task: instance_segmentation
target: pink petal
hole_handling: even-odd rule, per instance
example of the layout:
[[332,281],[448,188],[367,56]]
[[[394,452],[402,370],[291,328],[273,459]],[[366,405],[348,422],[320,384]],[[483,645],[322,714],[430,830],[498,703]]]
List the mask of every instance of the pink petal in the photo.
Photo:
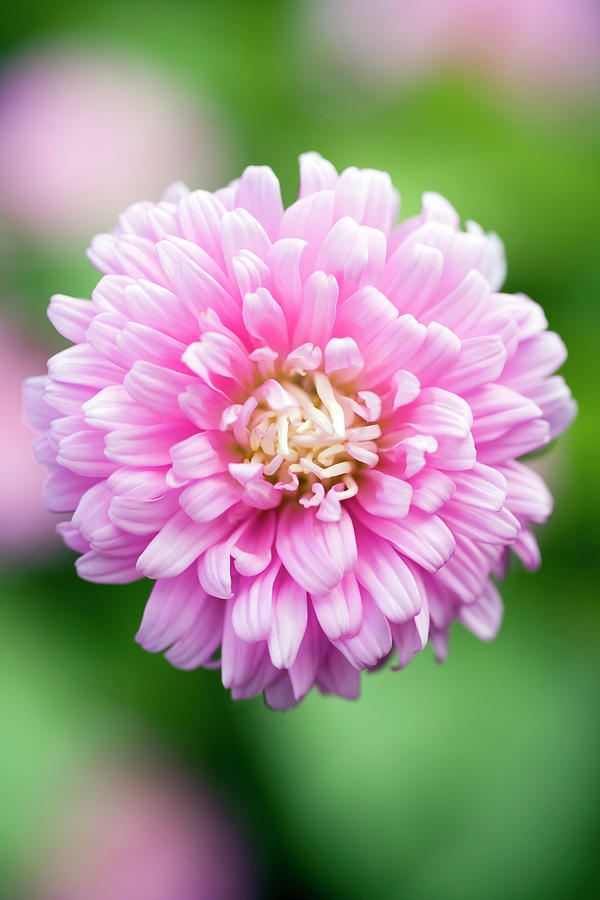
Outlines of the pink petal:
[[359,535],[359,554],[356,572],[358,581],[369,593],[379,608],[390,622],[402,623],[416,615],[422,608],[424,600],[422,594],[409,568],[388,541],[375,536],[364,528]]
[[178,202],[178,216],[184,237],[201,247],[224,269],[224,261],[221,242],[221,222],[225,209],[223,205],[215,195],[203,190],[197,190],[190,193]]
[[57,457],[57,462],[79,475],[91,478],[102,478],[108,476],[115,468],[115,463],[107,459],[104,452],[104,436],[101,432],[91,431],[81,431],[63,438],[60,442]]
[[342,638],[335,642],[335,646],[341,651],[351,664],[358,669],[362,669],[377,665],[390,652],[392,645],[392,635],[388,621],[369,594],[361,591],[363,606],[363,617],[360,628],[355,635]]
[[304,197],[319,191],[327,190],[333,188],[337,180],[337,172],[334,166],[319,154],[315,152],[308,152],[300,155],[299,159],[300,173],[300,189],[299,196]]
[[367,470],[362,473],[357,497],[357,501],[370,513],[376,516],[388,517],[397,520],[402,518],[408,513],[412,495],[412,489],[409,483],[379,470]]
[[453,479],[444,473],[432,468],[424,468],[411,479],[411,486],[413,490],[412,503],[424,511],[430,513],[436,512],[455,493],[455,483]]
[[470,408],[466,401],[457,395],[439,388],[429,388],[422,389],[416,402],[404,411],[407,424],[414,426],[419,433],[437,436],[447,436],[461,438],[467,437],[473,423],[473,416]]
[[312,604],[317,618],[321,627],[329,640],[333,641],[341,637],[356,633],[360,626],[362,618],[362,602],[359,589],[354,575],[350,573],[345,575],[336,587],[327,596],[311,596]]
[[82,343],[86,341],[85,333],[96,311],[93,305],[89,300],[79,299],[59,294],[56,294],[51,298],[47,313],[48,317],[55,328],[66,339],[75,343]]
[[502,619],[503,611],[503,606],[501,598],[493,583],[488,582],[485,590],[480,599],[474,603],[462,606],[459,613],[460,621],[478,637],[482,640],[490,641],[496,636]]
[[137,561],[138,573],[150,578],[170,578],[181,573],[205,551],[231,530],[231,525],[224,516],[215,521],[196,523],[182,510],[178,510],[151,542]]
[[196,522],[204,523],[215,519],[239,501],[242,495],[242,489],[225,473],[202,479],[185,488],[180,495],[179,502],[183,510]]
[[404,623],[391,626],[393,639],[398,655],[398,669],[405,667],[412,658],[414,654],[422,651],[427,643],[429,635],[429,609],[425,606],[418,614]]
[[229,273],[233,275],[231,260],[243,249],[250,250],[260,258],[265,259],[271,243],[265,230],[255,217],[241,207],[223,214],[222,225],[222,237],[224,254]]
[[346,298],[365,284],[371,284],[379,278],[384,267],[386,254],[386,243],[384,233],[366,226],[360,226],[352,218],[344,217],[337,221],[326,236],[315,263],[315,268],[335,276],[340,289],[340,299]]
[[281,567],[280,559],[274,559],[267,569],[257,575],[250,578],[240,577],[232,611],[232,623],[236,634],[242,641],[253,642],[268,639],[273,621],[274,589],[274,581]]
[[199,432],[171,447],[170,454],[173,464],[173,471],[177,478],[183,481],[198,479],[224,472],[227,466],[224,460],[205,433]]
[[125,427],[119,427],[105,436],[105,453],[107,458],[122,465],[145,466],[165,466],[171,463],[170,450],[173,445],[189,437],[193,427],[187,422],[175,423],[168,422],[163,424],[149,425],[144,423]]
[[244,171],[240,179],[236,194],[236,204],[251,213],[262,225],[272,241],[277,237],[283,212],[283,207],[279,182],[271,168],[267,166],[248,166]]
[[325,348],[325,370],[328,375],[335,373],[338,381],[346,381],[354,379],[364,368],[364,361],[356,342],[350,337],[330,339]]
[[272,663],[278,668],[291,668],[296,658],[305,633],[308,619],[306,591],[288,576],[284,574],[279,576],[275,586],[272,624],[268,639],[268,647]]
[[147,602],[140,627],[135,637],[136,642],[150,652],[163,651],[175,641],[186,635],[206,601],[206,593],[200,588],[193,567],[173,578],[159,579],[154,585]]
[[73,346],[54,355],[48,362],[48,371],[50,378],[55,381],[91,387],[99,389],[115,383],[120,383],[124,371],[117,365],[101,356],[87,343]]
[[173,665],[184,670],[191,670],[201,666],[210,666],[213,655],[221,643],[223,630],[223,604],[217,599],[208,597],[187,633],[173,644],[165,654],[165,658]]
[[553,503],[552,497],[542,478],[529,467],[516,461],[512,461],[502,466],[500,470],[507,482],[508,496],[507,505],[511,511],[515,515],[537,523],[544,523],[552,513]]
[[303,298],[293,340],[295,346],[309,341],[323,348],[330,338],[335,319],[338,296],[338,286],[334,277],[317,271],[310,276],[304,286]]
[[251,643],[243,642],[235,633],[232,622],[232,610],[235,600],[229,599],[227,603],[224,620],[221,656],[221,668],[223,685],[230,688],[243,689],[246,696],[252,696],[262,689],[266,664],[269,659],[265,641]]
[[501,374],[505,364],[507,355],[505,347],[500,337],[496,335],[488,335],[480,337],[466,339],[462,342],[460,354],[456,362],[444,376],[442,383],[456,393],[465,393],[486,383],[496,381]]
[[123,384],[130,396],[144,407],[164,417],[179,419],[182,415],[177,402],[178,395],[186,390],[187,386],[195,379],[188,373],[175,372],[167,368],[153,363],[140,360],[135,363],[125,377]]
[[252,576],[262,572],[270,562],[272,557],[272,548],[275,535],[276,519],[274,513],[269,512],[258,515],[252,522],[252,526],[244,531],[238,538],[232,548],[231,554],[233,558],[235,568],[241,575]]
[[269,291],[261,287],[254,293],[247,293],[243,299],[242,312],[244,323],[248,331],[258,342],[259,346],[266,345],[279,352],[287,349],[289,340],[287,323],[282,309]]
[[128,583],[139,579],[139,573],[136,568],[135,559],[110,556],[92,550],[77,559],[75,563],[78,575],[85,580],[97,583],[119,584]]
[[436,322],[432,322],[427,326],[425,338],[415,354],[406,364],[423,385],[435,385],[439,382],[440,378],[444,378],[459,356],[461,348],[461,341],[451,330]]
[[428,572],[435,572],[449,560],[455,548],[455,541],[451,531],[438,516],[425,514],[421,510],[413,509],[399,522],[370,515],[361,509],[356,503],[353,507],[353,514],[373,533],[388,540],[395,548],[421,566]]
[[337,649],[331,647],[320,664],[317,677],[317,685],[323,694],[334,694],[343,698],[353,700],[358,698],[360,693],[360,678],[358,672]]
[[442,273],[444,259],[442,254],[437,248],[416,244],[401,254],[397,254],[388,263],[383,283],[386,295],[398,310],[418,316],[422,309],[428,304],[439,285]]
[[354,566],[356,557],[356,547],[352,525],[347,513],[343,511],[341,521],[333,523],[320,523],[311,510],[298,509],[289,505],[282,508],[279,518],[276,540],[276,547],[280,558],[290,575],[307,591],[318,596],[327,596],[341,580],[345,572],[351,571]]

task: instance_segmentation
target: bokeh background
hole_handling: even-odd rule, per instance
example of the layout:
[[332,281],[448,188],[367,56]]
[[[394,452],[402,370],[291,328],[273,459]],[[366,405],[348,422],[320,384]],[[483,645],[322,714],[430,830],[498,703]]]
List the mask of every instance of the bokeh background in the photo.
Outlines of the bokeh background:
[[[7,900],[223,900],[396,897],[400,900],[527,900],[593,896],[598,837],[599,537],[598,418],[600,135],[600,9],[595,0],[222,0],[218,3],[177,0],[55,0],[51,5],[22,0],[5,8],[0,33],[0,442],[0,598],[0,897]],[[455,625],[449,661],[440,667],[427,650],[402,673],[383,671],[365,677],[357,704],[313,694],[294,712],[273,714],[259,700],[234,704],[213,672],[179,672],[133,643],[149,585],[103,587],[80,582],[41,505],[42,472],[30,455],[31,436],[20,421],[20,381],[43,370],[47,356],[62,346],[44,316],[52,292],[87,297],[98,276],[83,255],[93,233],[111,227],[121,209],[136,199],[156,199],[172,180],[215,190],[251,163],[269,163],[279,174],[287,203],[297,191],[297,155],[313,148],[337,164],[386,168],[403,195],[403,214],[415,213],[423,190],[443,192],[463,215],[502,235],[508,256],[508,290],[523,290],[541,303],[570,350],[565,373],[581,409],[574,428],[535,462],[556,495],[555,515],[540,535],[544,566],[533,576],[514,565],[504,583],[505,621],[496,642],[486,646]]]

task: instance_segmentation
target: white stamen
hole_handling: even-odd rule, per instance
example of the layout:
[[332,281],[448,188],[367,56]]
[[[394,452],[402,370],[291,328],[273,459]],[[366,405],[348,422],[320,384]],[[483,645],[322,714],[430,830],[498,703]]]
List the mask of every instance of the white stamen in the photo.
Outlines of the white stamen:
[[329,495],[329,505],[355,496],[358,488],[354,475],[362,465],[371,467],[377,464],[379,451],[376,441],[381,435],[380,425],[371,423],[381,401],[373,392],[364,392],[359,397],[364,405],[355,398],[342,393],[323,372],[315,371],[306,375],[301,385],[288,376],[280,382],[270,381],[267,386],[261,385],[242,407],[235,405],[228,409],[223,425],[230,419],[235,438],[244,450],[245,462],[262,465],[265,478],[278,477],[274,485],[279,490],[295,492],[300,485],[301,477],[311,491],[298,499],[303,506],[320,506]]
[[316,372],[314,376],[315,386],[318,394],[328,410],[331,416],[335,431],[339,435],[343,437],[345,432],[344,412],[341,406],[336,400],[331,384],[327,376],[320,372]]

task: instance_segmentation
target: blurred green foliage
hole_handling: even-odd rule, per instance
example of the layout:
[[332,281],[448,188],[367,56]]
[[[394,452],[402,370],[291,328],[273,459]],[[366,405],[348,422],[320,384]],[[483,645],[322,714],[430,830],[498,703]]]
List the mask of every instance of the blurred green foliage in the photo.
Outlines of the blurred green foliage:
[[[449,197],[461,214],[502,235],[509,259],[507,290],[522,290],[544,304],[551,326],[562,334],[571,353],[564,372],[580,405],[580,417],[556,457],[549,481],[558,497],[556,515],[541,537],[545,566],[534,577],[514,568],[504,587],[505,626],[492,646],[482,644],[455,626],[449,663],[439,668],[427,652],[401,673],[380,672],[365,678],[363,697],[355,704],[313,695],[297,711],[275,715],[257,701],[233,705],[214,672],[181,673],[132,642],[150,585],[102,588],[76,579],[70,554],[60,550],[51,563],[7,566],[2,587],[0,681],[3,739],[0,745],[0,865],[9,886],[30,863],[30,837],[52,813],[53,790],[80,754],[119,745],[137,731],[153,734],[191,767],[215,781],[230,796],[253,833],[266,870],[268,896],[476,900],[590,897],[598,795],[598,557],[599,509],[597,389],[600,261],[598,233],[600,127],[596,110],[541,109],[464,78],[440,77],[402,91],[351,89],[312,53],[296,3],[225,1],[216,3],[109,1],[91,5],[62,0],[45,6],[26,0],[5,10],[0,45],[6,58],[28,42],[59,38],[121,47],[154,63],[210,99],[232,133],[231,178],[247,163],[270,163],[281,177],[286,202],[297,187],[296,156],[316,148],[341,168],[352,163],[388,169],[403,196],[404,212],[415,212],[422,190],[437,190]],[[31,330],[53,339],[42,313],[53,292],[88,295],[96,276],[82,255],[90,236],[82,235],[80,244],[42,248],[8,233],[2,239],[3,295]]]

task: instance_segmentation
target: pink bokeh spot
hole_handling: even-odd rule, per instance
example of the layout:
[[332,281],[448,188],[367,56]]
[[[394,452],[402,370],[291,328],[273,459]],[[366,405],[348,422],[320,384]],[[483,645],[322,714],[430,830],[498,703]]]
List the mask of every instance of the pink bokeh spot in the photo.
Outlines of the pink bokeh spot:
[[80,773],[72,774],[52,810],[51,825],[40,835],[39,849],[33,845],[31,872],[27,895],[31,900],[161,900],[235,900],[258,897],[257,866],[244,833],[222,801],[204,786],[167,766],[146,760],[143,756],[134,763],[127,760],[101,760]]
[[204,105],[151,66],[109,52],[75,47],[48,48],[29,52],[12,63],[0,76],[0,217],[45,241],[79,237],[81,231],[92,232],[100,223],[111,224],[116,209],[123,208],[141,196],[158,196],[174,170],[184,177],[201,178],[205,183],[218,178],[226,153],[225,142],[213,114]]
[[385,80],[404,79],[445,68],[461,68],[467,71],[486,74],[503,85],[553,98],[562,95],[573,96],[597,88],[600,82],[600,8],[596,0],[370,0],[312,0],[308,5],[315,40],[323,44],[340,64],[364,76]]
[[576,408],[563,378],[553,374],[567,354],[536,303],[524,296],[501,294],[505,271],[503,244],[471,221],[462,231],[456,211],[439,194],[424,194],[422,213],[397,225],[399,198],[387,173],[351,168],[341,173],[315,152],[301,156],[299,199],[284,211],[278,181],[269,167],[248,167],[239,180],[212,194],[175,185],[159,204],[141,203],[126,210],[114,232],[94,238],[88,256],[103,275],[89,301],[57,296],[50,301],[49,318],[73,346],[49,359],[48,375],[26,384],[30,419],[42,432],[37,451],[52,471],[45,494],[50,508],[73,516],[59,527],[67,544],[80,554],[76,569],[88,581],[120,583],[146,576],[155,581],[136,640],[182,668],[220,666],[223,683],[238,700],[264,692],[268,705],[284,709],[300,701],[315,683],[322,692],[353,698],[359,693],[359,671],[380,665],[395,650],[400,667],[429,642],[443,659],[450,624],[457,619],[485,641],[493,638],[500,624],[503,604],[490,576],[503,577],[510,546],[530,569],[539,565],[539,553],[530,526],[548,518],[553,502],[541,478],[516,459],[547,444],[571,422]]

